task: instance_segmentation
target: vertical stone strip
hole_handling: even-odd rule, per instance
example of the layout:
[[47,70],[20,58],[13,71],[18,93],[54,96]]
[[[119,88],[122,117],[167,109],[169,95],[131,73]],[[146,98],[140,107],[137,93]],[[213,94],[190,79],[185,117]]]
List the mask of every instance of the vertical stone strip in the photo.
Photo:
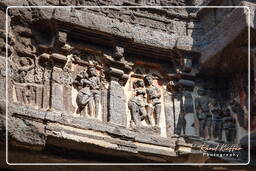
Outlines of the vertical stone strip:
[[37,88],[36,95],[36,106],[40,108],[42,107],[42,93],[43,89],[42,86],[38,86]]
[[69,113],[69,114],[73,113],[72,98],[72,87],[68,85],[64,85],[63,90],[63,99],[65,100],[63,100],[65,111]]
[[63,98],[63,89],[62,85],[55,83],[53,83],[52,86],[52,94],[51,98],[52,102],[52,106],[50,106],[54,109],[58,110],[63,111],[64,107]]
[[102,111],[102,120],[103,122],[107,122],[107,112],[108,114],[107,109],[108,95],[108,90],[107,89],[103,89],[101,92],[101,97]]
[[174,126],[173,128],[174,123],[174,119],[172,115],[173,115],[173,108],[172,101],[173,103],[172,99],[171,94],[166,91],[164,93],[164,107],[165,111],[166,125],[166,133],[167,137],[171,137],[173,135],[174,131]]
[[110,83],[109,96],[109,113],[111,114],[109,117],[109,122],[114,124],[126,127],[127,123],[126,110],[125,112],[126,107],[126,103],[124,89],[122,85],[117,81],[113,80],[112,79]]
[[49,107],[49,103],[50,89],[50,81],[46,81],[44,84],[43,91],[43,96],[42,94],[43,102],[43,107],[44,109],[48,109]]

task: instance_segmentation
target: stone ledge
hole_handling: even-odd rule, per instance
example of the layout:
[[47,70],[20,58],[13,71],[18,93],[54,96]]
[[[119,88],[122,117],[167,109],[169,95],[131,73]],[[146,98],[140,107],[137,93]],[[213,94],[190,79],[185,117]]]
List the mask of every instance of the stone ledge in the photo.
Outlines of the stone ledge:
[[117,139],[110,136],[106,134],[97,132],[90,130],[84,130],[76,128],[72,128],[72,127],[54,123],[51,123],[46,126],[46,132],[47,136],[57,137],[58,138],[62,139],[66,139],[81,143],[87,143],[102,147],[113,150],[128,152],[137,154],[140,153],[147,153],[153,155],[158,154],[156,155],[171,156],[176,156],[176,154],[173,148],[166,147],[162,147],[154,145],[146,144],[142,143],[123,140]]
[[57,123],[72,127],[77,128],[88,130],[92,130],[105,133],[115,138],[126,140],[135,141],[143,143],[161,146],[166,147],[174,148],[176,140],[172,140],[168,138],[158,136],[141,134],[135,131],[130,130],[124,127],[114,125],[110,123],[105,123],[95,119],[90,119],[82,117],[76,117],[69,115],[62,113],[64,112],[47,111],[43,111],[26,106],[15,104],[9,105],[9,113],[12,113],[16,117],[24,118],[34,120],[41,120],[48,123]]

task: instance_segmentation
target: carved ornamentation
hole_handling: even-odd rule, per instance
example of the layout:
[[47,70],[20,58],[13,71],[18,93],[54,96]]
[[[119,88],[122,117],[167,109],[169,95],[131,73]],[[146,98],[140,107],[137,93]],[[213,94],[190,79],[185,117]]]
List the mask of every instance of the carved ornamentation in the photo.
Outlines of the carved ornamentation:
[[146,109],[146,92],[143,80],[137,80],[133,82],[134,92],[134,94],[130,99],[128,103],[129,108],[131,112],[132,118],[132,119],[136,125],[137,126],[141,126],[141,121],[147,118],[148,117]]
[[199,88],[197,92],[198,96],[195,100],[196,115],[198,120],[199,120],[199,136],[205,138],[210,138],[211,128],[211,124],[212,120],[211,115],[209,109],[209,98],[207,95],[206,90]]
[[151,126],[155,126],[159,127],[160,125],[161,104],[160,97],[161,99],[161,94],[160,89],[153,84],[153,81],[152,76],[148,75],[143,78],[143,80],[139,79],[133,82],[133,86],[134,90],[133,91],[133,95],[129,100],[128,104],[132,118],[133,122],[137,125],[135,126],[142,126],[141,121],[145,120],[147,124]]
[[147,99],[147,109],[149,120],[151,125],[155,125],[159,127],[160,122],[161,104],[160,100],[161,96],[161,92],[160,92],[159,88],[158,88],[153,84],[153,80],[151,76],[149,75],[148,75],[144,77],[145,87],[146,85]]
[[101,93],[100,91],[102,87],[102,84],[100,80],[100,76],[99,76],[95,67],[94,66],[90,66],[79,74],[77,76],[74,82],[74,84],[75,84],[80,87],[78,92],[77,99],[78,109],[78,113],[81,113],[82,116],[89,116],[94,118],[98,118],[100,105]]

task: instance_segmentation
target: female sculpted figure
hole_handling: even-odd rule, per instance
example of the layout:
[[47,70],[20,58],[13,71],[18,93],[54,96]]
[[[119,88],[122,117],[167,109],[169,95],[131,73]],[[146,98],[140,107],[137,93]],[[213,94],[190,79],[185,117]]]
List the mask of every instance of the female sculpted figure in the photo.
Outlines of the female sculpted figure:
[[141,80],[137,80],[133,82],[134,90],[134,96],[132,96],[128,103],[128,106],[131,112],[133,122],[134,121],[136,125],[137,126],[141,126],[141,122],[147,115],[147,113],[145,107],[146,104],[145,103],[146,97],[145,99],[146,91],[144,86],[144,82]]
[[78,80],[76,80],[76,84],[80,85],[82,88],[79,90],[77,98],[77,102],[80,110],[78,111],[81,112],[87,105],[88,107],[88,109],[89,115],[94,117],[97,118],[99,114],[99,110],[100,94],[100,87],[101,85],[99,77],[95,68],[95,67],[90,66],[92,67],[87,68],[89,69],[85,71],[78,75]]

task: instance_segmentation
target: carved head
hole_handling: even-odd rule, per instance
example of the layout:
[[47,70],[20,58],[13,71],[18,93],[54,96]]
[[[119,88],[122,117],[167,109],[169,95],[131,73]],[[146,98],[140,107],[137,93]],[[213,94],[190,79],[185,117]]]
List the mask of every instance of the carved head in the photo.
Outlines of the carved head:
[[136,80],[135,83],[135,87],[138,88],[138,87],[143,88],[144,87],[144,83],[143,80]]
[[172,93],[178,93],[179,91],[179,86],[176,85],[174,81],[169,81],[167,85],[168,92],[169,91]]
[[152,76],[148,75],[147,74],[144,78],[145,85],[148,86],[152,85],[153,84],[153,80]]
[[81,73],[82,78],[87,78],[88,77],[87,70],[85,68]]
[[124,48],[116,46],[115,49],[114,53],[114,57],[119,60],[121,60],[123,58],[124,54]]
[[89,76],[97,76],[97,72],[95,67],[92,66],[88,68],[88,72]]

